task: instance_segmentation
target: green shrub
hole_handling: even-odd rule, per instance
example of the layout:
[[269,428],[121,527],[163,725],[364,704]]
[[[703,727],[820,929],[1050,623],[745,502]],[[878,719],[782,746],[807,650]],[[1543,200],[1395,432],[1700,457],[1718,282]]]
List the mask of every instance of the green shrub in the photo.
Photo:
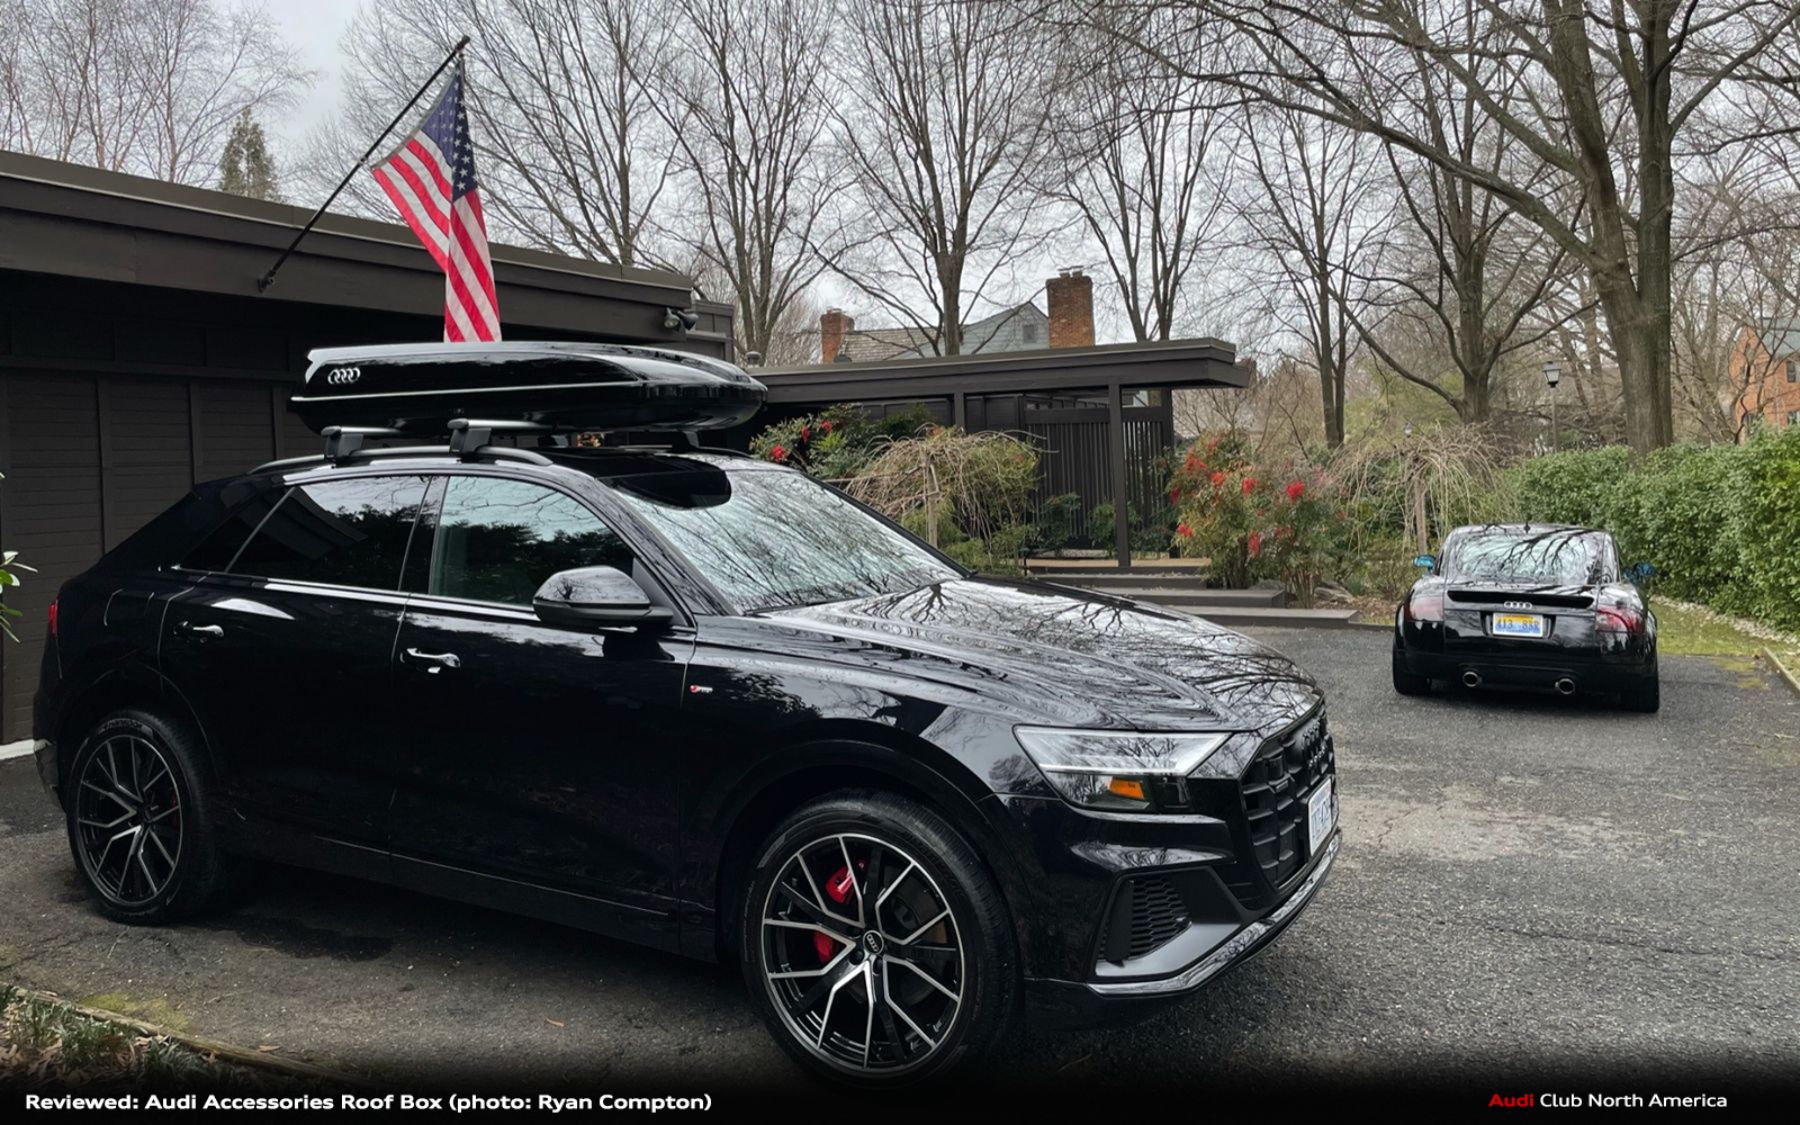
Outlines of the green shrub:
[[1038,549],[1055,550],[1072,545],[1076,537],[1076,519],[1081,510],[1082,500],[1079,493],[1069,492],[1052,497],[1044,501],[1038,512],[1032,545]]
[[1647,560],[1658,568],[1655,591],[1761,619],[1785,628],[1800,628],[1800,428],[1758,434],[1747,445],[1677,445],[1634,460],[1625,448],[1552,454],[1532,459],[1508,471],[1519,519],[1575,523],[1609,530],[1617,538],[1625,565]]
[[1800,628],[1800,427],[1790,425],[1777,435],[1766,432],[1743,448],[1738,492],[1742,502],[1734,508],[1734,539],[1738,541],[1741,579],[1733,588],[1738,599],[1721,606],[1791,629]]

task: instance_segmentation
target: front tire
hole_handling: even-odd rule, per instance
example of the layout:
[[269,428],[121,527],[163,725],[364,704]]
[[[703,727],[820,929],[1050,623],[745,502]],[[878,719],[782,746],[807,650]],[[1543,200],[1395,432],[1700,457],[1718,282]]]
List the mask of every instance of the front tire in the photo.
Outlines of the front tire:
[[227,883],[226,858],[218,845],[202,747],[187,728],[144,710],[128,709],[111,714],[94,726],[70,765],[66,821],[72,852],[91,897],[104,915],[116,921],[135,924],[162,924],[196,916],[213,903]]
[[918,803],[883,792],[846,792],[817,800],[796,812],[774,831],[759,852],[743,904],[740,933],[743,971],[753,1003],[778,1042],[807,1072],[833,1083],[864,1088],[896,1088],[942,1077],[994,1044],[1012,1015],[1018,993],[1018,958],[1007,911],[998,888],[973,849],[944,818]]

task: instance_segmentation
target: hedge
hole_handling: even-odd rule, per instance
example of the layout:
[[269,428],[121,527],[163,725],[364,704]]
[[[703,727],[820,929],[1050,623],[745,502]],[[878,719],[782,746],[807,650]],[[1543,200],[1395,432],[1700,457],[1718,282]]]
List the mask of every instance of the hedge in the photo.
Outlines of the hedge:
[[1800,629],[1800,426],[1760,433],[1745,445],[1678,445],[1638,458],[1622,447],[1538,456],[1508,471],[1521,519],[1584,524],[1613,532],[1627,565],[1643,560],[1657,565],[1656,591],[1791,629]]

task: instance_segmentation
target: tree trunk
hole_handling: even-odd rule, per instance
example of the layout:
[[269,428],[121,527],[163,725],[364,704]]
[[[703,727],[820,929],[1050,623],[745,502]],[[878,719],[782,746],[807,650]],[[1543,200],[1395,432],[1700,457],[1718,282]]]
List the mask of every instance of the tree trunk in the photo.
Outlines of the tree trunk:
[[1456,402],[1460,420],[1465,423],[1479,423],[1487,420],[1490,413],[1490,393],[1489,380],[1492,358],[1489,353],[1481,271],[1483,267],[1473,262],[1464,262],[1462,266],[1464,275],[1458,287],[1458,314],[1460,323],[1457,343],[1461,351],[1460,366],[1463,376],[1462,392]]

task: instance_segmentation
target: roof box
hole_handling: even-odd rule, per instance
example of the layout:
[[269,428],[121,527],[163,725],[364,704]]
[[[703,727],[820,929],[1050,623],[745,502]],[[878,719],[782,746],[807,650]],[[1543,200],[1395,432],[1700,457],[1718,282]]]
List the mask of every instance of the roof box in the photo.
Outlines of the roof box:
[[516,420],[560,430],[686,430],[726,428],[751,418],[762,405],[767,389],[739,368],[722,360],[662,349],[576,342],[510,342],[487,344],[411,344],[315,349],[301,391],[290,400],[290,406],[314,433],[329,427],[375,427],[422,435],[447,433],[450,420],[461,418]]

